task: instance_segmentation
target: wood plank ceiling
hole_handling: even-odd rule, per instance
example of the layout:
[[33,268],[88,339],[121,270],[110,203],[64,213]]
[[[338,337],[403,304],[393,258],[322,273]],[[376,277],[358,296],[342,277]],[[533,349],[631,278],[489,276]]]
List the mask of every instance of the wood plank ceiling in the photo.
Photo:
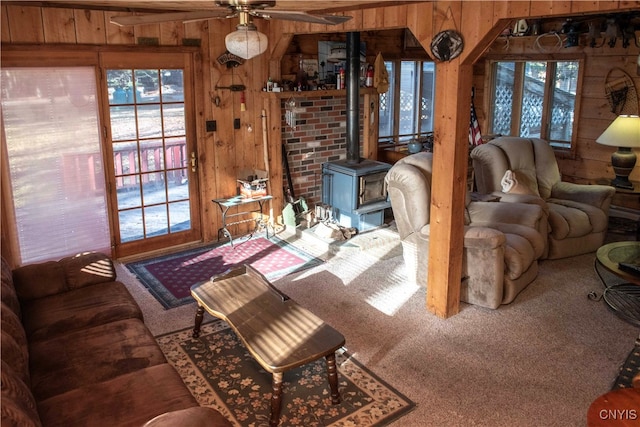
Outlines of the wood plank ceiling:
[[[134,11],[146,13],[162,11],[203,11],[220,9],[214,0],[171,1],[155,0],[140,0],[136,1],[122,0],[65,0],[43,1],[17,1],[5,0],[3,4],[17,4],[33,6],[80,8],[103,10],[111,10]],[[302,11],[320,14],[327,13],[332,13],[373,8],[385,5],[397,5],[415,3],[419,1],[371,0],[348,1],[340,0],[277,0],[276,4],[272,9],[281,10]]]

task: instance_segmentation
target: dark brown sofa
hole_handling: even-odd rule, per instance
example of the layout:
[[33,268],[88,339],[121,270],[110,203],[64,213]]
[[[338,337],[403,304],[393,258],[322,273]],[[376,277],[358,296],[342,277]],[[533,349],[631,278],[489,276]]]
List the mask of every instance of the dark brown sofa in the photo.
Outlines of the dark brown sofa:
[[212,426],[228,426],[232,425],[218,412],[209,408],[200,407],[173,367],[169,365],[151,333],[143,323],[140,308],[122,283],[117,281],[113,263],[104,254],[86,253],[60,260],[23,266],[12,270],[2,258],[1,323],[1,426],[104,426],[113,427],[153,425]]

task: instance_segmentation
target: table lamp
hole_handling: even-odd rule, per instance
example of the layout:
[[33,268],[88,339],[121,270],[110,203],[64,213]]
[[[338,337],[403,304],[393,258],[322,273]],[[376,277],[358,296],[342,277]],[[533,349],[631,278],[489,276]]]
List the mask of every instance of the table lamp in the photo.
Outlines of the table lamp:
[[618,150],[612,154],[611,161],[616,177],[612,180],[611,185],[621,188],[629,189],[633,189],[633,185],[628,178],[634,167],[636,162],[636,155],[631,148],[640,147],[640,117],[636,115],[619,115],[595,142],[605,145],[618,147]]

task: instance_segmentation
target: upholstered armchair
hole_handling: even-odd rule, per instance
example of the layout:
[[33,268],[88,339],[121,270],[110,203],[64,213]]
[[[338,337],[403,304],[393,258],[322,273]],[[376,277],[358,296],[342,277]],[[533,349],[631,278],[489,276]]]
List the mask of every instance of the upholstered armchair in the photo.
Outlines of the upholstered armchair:
[[[461,286],[461,301],[494,309],[515,299],[518,293],[534,280],[538,272],[538,261],[544,250],[544,238],[537,230],[539,223],[545,219],[542,207],[534,204],[509,204],[490,202],[473,202],[467,197],[466,211],[459,214],[465,216]],[[401,159],[390,169],[385,178],[393,212],[401,241],[405,264],[409,278],[419,285],[428,286],[428,262],[429,254],[432,153],[421,152]]]
[[567,257],[595,251],[603,244],[608,226],[609,207],[615,191],[611,186],[597,185],[584,185],[562,181],[554,151],[547,141],[534,138],[500,137],[474,148],[471,153],[477,189],[479,193],[494,194],[506,202],[520,202],[541,204],[548,215],[547,247],[543,257],[553,259]]

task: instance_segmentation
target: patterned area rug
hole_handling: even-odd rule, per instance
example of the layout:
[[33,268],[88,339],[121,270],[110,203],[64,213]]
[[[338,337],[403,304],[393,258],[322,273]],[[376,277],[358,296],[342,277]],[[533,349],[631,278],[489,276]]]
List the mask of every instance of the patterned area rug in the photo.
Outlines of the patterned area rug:
[[323,263],[321,259],[315,257],[276,237],[257,237],[244,241],[235,242],[233,246],[227,244],[205,247],[142,261],[126,264],[127,268],[134,273],[155,298],[167,309],[190,303],[194,301],[190,294],[190,286],[208,280],[213,276],[221,274],[238,265],[249,264],[265,276],[268,280],[273,281],[284,276]]
[[[262,369],[246,350],[233,331],[225,322],[218,320],[203,325],[200,337],[196,339],[191,338],[191,328],[157,337],[157,341],[170,362],[177,370],[201,406],[213,407],[219,411],[236,426],[269,426],[271,389],[271,375]],[[284,373],[282,408],[280,426],[356,426],[361,427],[386,425],[412,410],[415,404],[368,370],[346,352],[338,352],[336,356],[341,400],[340,404],[332,406],[326,370],[326,363],[323,359]]]

